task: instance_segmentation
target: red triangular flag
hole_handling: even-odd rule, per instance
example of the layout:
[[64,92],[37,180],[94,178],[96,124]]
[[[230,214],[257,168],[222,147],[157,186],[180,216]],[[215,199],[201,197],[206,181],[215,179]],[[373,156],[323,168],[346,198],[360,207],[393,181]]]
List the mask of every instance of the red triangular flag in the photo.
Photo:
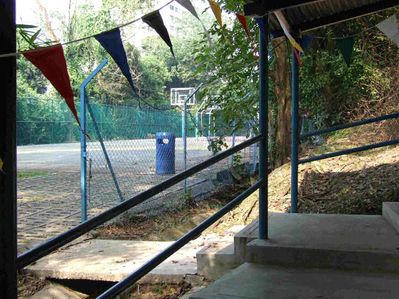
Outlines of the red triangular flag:
[[24,52],[23,54],[32,64],[36,66],[51,83],[55,88],[61,95],[65,100],[69,108],[72,112],[78,123],[80,124],[73,98],[73,94],[64,54],[63,47],[59,44],[50,47],[40,48]]
[[236,16],[241,24],[246,33],[247,36],[250,37],[251,37],[251,35],[247,25],[247,22],[245,16],[238,14],[236,14]]
[[298,62],[298,64],[301,68],[302,65],[302,62],[299,54],[296,48],[293,48],[294,52]]

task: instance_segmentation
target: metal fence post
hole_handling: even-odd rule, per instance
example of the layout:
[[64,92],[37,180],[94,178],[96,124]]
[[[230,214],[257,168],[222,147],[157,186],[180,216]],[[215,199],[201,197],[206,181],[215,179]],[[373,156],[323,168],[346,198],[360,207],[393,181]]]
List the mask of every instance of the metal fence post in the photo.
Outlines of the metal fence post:
[[[183,149],[184,169],[185,171],[187,168],[187,99],[185,99],[184,102],[182,114],[182,133]],[[187,180],[184,180],[184,192],[187,193]]]
[[268,14],[262,18],[265,24],[265,34],[260,33],[259,65],[260,72],[259,85],[259,127],[262,138],[259,143],[259,176],[262,183],[259,189],[259,239],[268,239],[268,84],[269,86],[268,77],[268,37],[269,31],[268,18]]
[[80,87],[80,114],[81,130],[80,134],[81,150],[81,218],[82,222],[87,221],[87,154],[87,105],[85,92],[85,88],[98,72],[107,64],[108,60],[105,58],[100,64],[83,82]]
[[198,141],[199,133],[199,127],[198,129],[199,121],[199,114],[197,111],[195,118],[195,136]]
[[[2,75],[0,82],[2,107],[0,111],[0,156],[1,160],[0,179],[0,298],[17,299],[17,274],[16,270],[17,246],[16,182],[16,174],[17,170],[16,163],[16,56],[6,58],[0,59],[0,68]],[[0,22],[1,26],[0,43],[0,53],[14,53],[16,50],[15,6],[15,0],[3,0],[0,5]]]
[[82,222],[87,221],[87,154],[87,142],[86,138],[87,130],[87,115],[86,106],[85,87],[83,84],[80,88],[80,115],[81,131],[80,135],[81,151],[81,218]]
[[291,104],[291,213],[297,213],[298,203],[298,152],[299,138],[298,123],[299,117],[298,113],[299,107],[299,82],[298,78],[299,73],[299,69],[297,58],[293,47],[292,60],[292,69],[291,73],[292,77],[291,82],[292,95]]

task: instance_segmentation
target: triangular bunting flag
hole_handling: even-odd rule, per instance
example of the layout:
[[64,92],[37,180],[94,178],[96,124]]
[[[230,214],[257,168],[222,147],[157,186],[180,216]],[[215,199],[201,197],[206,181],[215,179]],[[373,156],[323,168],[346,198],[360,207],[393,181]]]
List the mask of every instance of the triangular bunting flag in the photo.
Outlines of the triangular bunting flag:
[[190,0],[174,0],[177,2],[186,9],[195,17],[199,20],[207,36],[208,41],[210,45],[212,44],[211,41],[210,35],[208,31],[200,19],[195,9]]
[[300,43],[304,51],[305,51],[310,48],[311,45],[314,39],[314,37],[309,35],[305,36],[300,40]]
[[294,48],[293,50],[294,52],[299,66],[302,66],[302,63],[300,54],[299,54],[297,49]]
[[4,163],[1,157],[0,159],[0,171],[3,172],[4,172],[3,167]]
[[199,17],[195,9],[190,0],[174,0],[186,9],[195,17],[198,19],[199,19]]
[[96,34],[95,38],[101,45],[111,56],[122,72],[127,79],[133,90],[136,92],[136,89],[133,83],[127,59],[125,50],[122,42],[119,28],[117,28],[97,35]]
[[222,11],[219,5],[213,0],[208,0],[210,6],[214,14],[217,21],[221,27],[223,26],[222,17]]
[[242,26],[247,36],[250,37],[251,35],[247,25],[247,22],[245,16],[238,14],[236,14],[237,19],[238,19]]
[[304,51],[300,44],[298,43],[290,33],[289,30],[289,26],[287,22],[285,20],[281,11],[275,11],[274,13],[279,22],[279,23],[282,28],[284,32],[284,33],[290,42],[292,46],[300,52],[304,53]]
[[396,15],[394,15],[376,25],[378,28],[380,30],[389,38],[399,47],[399,24]]
[[355,41],[354,37],[347,37],[349,38],[342,39],[338,39],[336,42],[337,46],[341,53],[345,61],[348,66],[351,64],[353,49],[353,48]]
[[61,45],[57,43],[57,45],[37,49],[24,52],[23,53],[26,59],[27,59],[41,71],[45,77],[46,77],[65,100],[69,108],[72,112],[76,120],[80,124],[74,102],[74,99],[71,85],[66,63],[63,49]]
[[170,48],[172,55],[175,56],[174,53],[172,43],[170,39],[170,37],[166,27],[165,26],[162,18],[158,10],[148,14],[143,17],[142,16],[143,23],[144,22],[154,29],[160,36]]

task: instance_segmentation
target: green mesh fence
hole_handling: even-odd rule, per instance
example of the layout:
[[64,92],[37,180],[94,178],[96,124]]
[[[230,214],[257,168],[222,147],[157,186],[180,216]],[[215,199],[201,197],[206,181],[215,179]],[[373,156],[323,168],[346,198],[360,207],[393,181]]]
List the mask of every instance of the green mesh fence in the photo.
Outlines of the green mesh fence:
[[[160,132],[170,132],[176,136],[175,161],[176,174],[184,170],[184,159],[183,142],[181,136],[182,116],[180,110],[143,110],[136,107],[97,104],[94,99],[89,99],[95,119],[114,173],[114,177],[101,147],[97,133],[94,129],[93,117],[87,115],[88,134],[91,138],[87,140],[87,171],[88,211],[90,217],[118,203],[121,199],[118,193],[118,187],[123,199],[129,198],[163,181],[172,175],[158,175],[156,169],[156,148],[155,133]],[[72,177],[76,178],[76,187],[78,187],[80,164],[79,166],[80,149],[78,144],[61,145],[62,143],[79,142],[80,138],[79,128],[64,101],[60,99],[20,98],[17,103],[17,139],[18,145],[50,144],[49,148],[53,148],[52,144],[61,143],[56,149],[74,156],[73,161],[65,161],[69,166],[48,177],[49,181],[57,191],[65,184],[58,176]],[[228,174],[230,169],[238,165],[238,172],[251,170],[256,163],[257,155],[257,147],[255,146],[244,150],[234,157],[230,157],[189,178],[186,183],[180,183],[136,208],[138,209],[154,211],[159,207],[164,207],[169,204],[173,205],[191,197],[205,196],[209,192],[227,175],[229,181],[234,180]],[[204,113],[202,119],[203,129],[197,130],[193,120],[195,117],[188,116],[187,167],[191,167],[211,157],[213,153],[208,149],[211,140],[221,134],[225,136],[231,129],[218,117],[211,117]],[[79,201],[75,200],[67,218],[76,221],[79,216]],[[61,199],[48,204],[49,211],[63,210],[65,205]],[[235,138],[235,145],[247,139],[244,131]],[[233,145],[233,139],[231,135],[225,141],[229,147]],[[240,168],[242,164],[250,165],[246,168]],[[55,216],[49,212],[50,218]],[[42,189],[45,183],[41,183]]]
[[[64,101],[59,99],[46,99],[20,98],[17,102],[17,145],[40,144],[79,142],[79,129]],[[181,123],[182,119],[180,111],[170,110],[166,111],[156,110],[142,110],[136,107],[112,105],[108,105],[93,103],[91,105],[102,134],[105,139],[110,140],[139,139],[154,138],[156,132],[162,132],[166,129],[177,137],[181,137]],[[191,137],[195,136],[195,126],[191,118],[188,118],[188,136]],[[88,131],[92,131],[91,126]]]

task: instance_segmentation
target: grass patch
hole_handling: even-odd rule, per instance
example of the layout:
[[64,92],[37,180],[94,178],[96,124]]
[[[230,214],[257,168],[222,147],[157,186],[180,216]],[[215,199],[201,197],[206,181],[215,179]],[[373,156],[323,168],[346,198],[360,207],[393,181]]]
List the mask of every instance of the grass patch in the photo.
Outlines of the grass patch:
[[17,174],[17,178],[20,179],[32,178],[33,177],[44,176],[48,174],[48,172],[35,170],[24,170],[22,171],[18,171]]

